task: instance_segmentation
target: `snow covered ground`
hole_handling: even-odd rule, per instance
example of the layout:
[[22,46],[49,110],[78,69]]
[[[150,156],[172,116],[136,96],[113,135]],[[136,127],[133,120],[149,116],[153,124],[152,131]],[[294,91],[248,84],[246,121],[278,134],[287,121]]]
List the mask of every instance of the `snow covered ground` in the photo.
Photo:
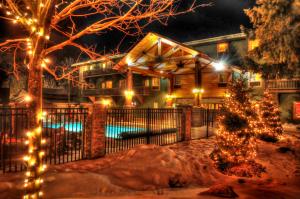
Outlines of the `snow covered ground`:
[[[45,194],[45,198],[54,199],[58,198],[79,199],[85,198],[94,199],[98,198],[121,199],[135,199],[139,198],[146,199],[151,198],[164,199],[219,198],[211,195],[199,195],[199,193],[208,190],[211,186],[218,185],[230,185],[240,198],[291,198],[300,199],[300,133],[292,132],[288,132],[281,141],[275,144],[258,141],[258,154],[257,161],[266,167],[266,173],[260,178],[243,178],[231,176],[226,176],[216,170],[209,156],[214,147],[214,137],[175,144],[175,145],[160,147],[153,145],[140,145],[130,150],[110,155],[100,159],[81,161],[60,165],[50,166],[45,177],[44,190]],[[0,198],[7,199],[21,198],[24,174],[0,174]]]

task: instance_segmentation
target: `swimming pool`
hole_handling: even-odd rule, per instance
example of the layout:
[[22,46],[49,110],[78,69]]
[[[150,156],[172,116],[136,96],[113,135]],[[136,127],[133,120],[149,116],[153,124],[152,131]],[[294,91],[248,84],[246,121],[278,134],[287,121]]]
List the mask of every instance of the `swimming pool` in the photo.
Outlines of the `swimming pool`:
[[107,125],[106,128],[106,137],[113,138],[120,138],[120,134],[124,132],[135,132],[140,131],[138,132],[145,131],[145,129],[143,128],[131,127],[123,126],[119,126]]
[[[145,129],[143,128],[132,127],[126,126],[106,125],[106,132],[105,130],[106,137],[113,138],[120,138],[120,134],[123,132],[130,132],[145,131]],[[66,131],[78,133],[82,132],[83,127],[81,122],[74,122],[74,123],[56,124],[45,123],[42,125],[46,128],[58,129],[63,127]]]

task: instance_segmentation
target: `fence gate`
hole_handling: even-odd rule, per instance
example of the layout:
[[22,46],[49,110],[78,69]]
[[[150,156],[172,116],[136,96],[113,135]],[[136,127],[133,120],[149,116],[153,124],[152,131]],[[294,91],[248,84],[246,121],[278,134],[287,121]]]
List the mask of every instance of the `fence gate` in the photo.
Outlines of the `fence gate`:
[[[46,108],[42,110],[45,114],[43,118],[43,138],[47,139],[46,145],[44,148],[46,155],[44,159],[45,163],[56,164],[64,163],[79,160],[85,158],[85,147],[86,133],[87,109],[81,108]],[[2,108],[0,110],[0,169],[4,172],[22,171],[26,169],[23,159],[23,157],[27,152],[27,147],[24,143],[26,139],[26,133],[28,130],[28,119],[29,117],[27,108]]]
[[23,163],[23,157],[27,149],[24,143],[26,139],[26,132],[28,128],[28,110],[24,108],[6,108],[0,107],[0,161],[1,159],[0,165],[0,169],[4,172],[21,171],[25,169],[25,165]]
[[110,153],[131,148],[138,144],[150,144],[165,145],[175,143],[183,140],[184,133],[184,128],[181,128],[185,118],[182,109],[144,109],[136,108],[132,109],[120,108],[114,108],[112,109],[108,109],[107,113],[106,130],[106,153]]
[[205,107],[193,108],[192,111],[192,139],[207,137],[209,136],[209,131],[210,127],[215,127],[217,115],[221,106],[215,107],[217,106],[207,106],[209,107]]

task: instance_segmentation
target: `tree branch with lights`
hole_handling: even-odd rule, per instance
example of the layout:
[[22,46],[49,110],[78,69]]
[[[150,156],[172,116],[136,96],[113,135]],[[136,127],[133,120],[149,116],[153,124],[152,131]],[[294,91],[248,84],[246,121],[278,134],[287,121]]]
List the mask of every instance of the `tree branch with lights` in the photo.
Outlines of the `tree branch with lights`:
[[271,142],[275,142],[279,140],[283,132],[283,129],[280,118],[280,111],[278,105],[274,100],[272,95],[267,89],[264,93],[263,97],[258,105],[259,105],[259,117],[261,125],[261,126],[258,137],[263,140],[266,141]]
[[256,109],[254,105],[250,100],[249,94],[250,90],[246,86],[245,78],[241,77],[229,86],[229,90],[223,106],[217,119],[218,123],[216,138],[216,147],[211,156],[216,163],[217,167],[225,173],[229,173],[232,168],[240,166],[244,164],[252,164],[256,155],[256,137],[258,133],[257,124],[258,126]]
[[[41,146],[46,142],[42,137],[42,120],[43,116],[42,107],[42,80],[43,72],[47,72],[57,79],[69,78],[74,73],[79,70],[79,66],[71,69],[69,66],[58,66],[50,61],[50,57],[55,55],[57,51],[64,50],[68,47],[77,48],[80,54],[84,54],[92,59],[107,58],[96,52],[94,48],[88,47],[82,44],[82,38],[91,35],[99,35],[108,34],[109,31],[114,30],[120,31],[126,35],[136,36],[142,33],[143,28],[154,21],[158,21],[165,24],[170,17],[193,11],[198,7],[207,5],[196,4],[196,0],[192,0],[191,6],[185,10],[179,10],[178,5],[182,0],[152,0],[148,1],[142,0],[128,0],[124,1],[116,0],[2,0],[0,4],[0,20],[5,20],[15,24],[16,28],[22,31],[22,38],[10,38],[0,44],[0,53],[5,53],[12,52],[14,56],[12,73],[18,76],[18,67],[26,66],[28,70],[28,95],[24,100],[28,104],[30,117],[30,128],[27,134],[28,155],[24,158],[27,163],[28,169],[26,174],[27,178],[25,182],[26,192],[25,198],[42,198],[41,185],[42,182],[41,175],[46,167],[42,163],[44,153]],[[58,75],[57,72],[58,68],[63,72]],[[10,33],[12,37],[16,37],[14,33]]]

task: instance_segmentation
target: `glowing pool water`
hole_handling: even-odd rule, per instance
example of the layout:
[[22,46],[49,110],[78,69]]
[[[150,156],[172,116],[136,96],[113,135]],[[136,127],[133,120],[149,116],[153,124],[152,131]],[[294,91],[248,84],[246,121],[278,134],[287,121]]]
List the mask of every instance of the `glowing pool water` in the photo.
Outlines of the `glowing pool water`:
[[[145,131],[145,129],[143,128],[132,127],[122,126],[107,125],[106,128],[106,132],[105,130],[106,137],[113,138],[118,138],[122,137],[119,135],[124,132],[138,132]],[[71,132],[80,133],[82,132],[83,126],[81,122],[73,122],[75,123],[56,124],[44,123],[43,127],[44,126],[46,128],[58,129],[62,127],[67,131]]]
[[114,138],[118,138],[122,137],[119,135],[124,132],[138,132],[145,131],[145,129],[143,128],[132,127],[120,126],[107,125],[106,128],[106,137]]

